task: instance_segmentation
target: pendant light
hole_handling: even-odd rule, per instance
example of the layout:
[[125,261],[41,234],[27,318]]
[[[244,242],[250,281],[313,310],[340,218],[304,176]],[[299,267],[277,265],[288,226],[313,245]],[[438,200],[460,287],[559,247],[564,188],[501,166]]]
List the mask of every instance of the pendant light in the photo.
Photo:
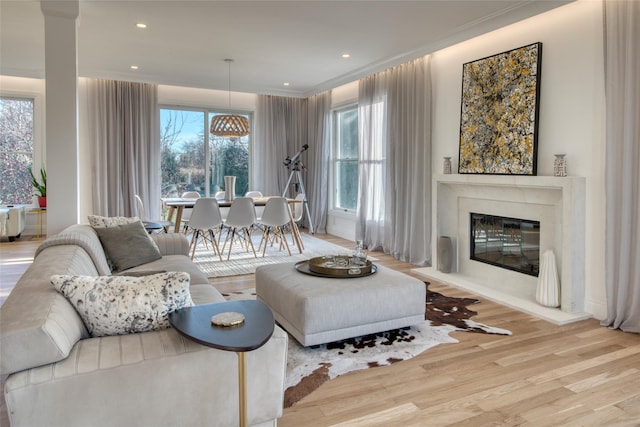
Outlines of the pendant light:
[[[243,116],[230,114],[231,115],[218,115],[214,117],[211,122],[210,133],[216,136],[227,138],[235,138],[245,136],[250,133],[250,127],[247,118]],[[231,106],[231,64],[234,59],[225,59],[229,66],[229,75],[228,79],[229,93],[229,109]]]

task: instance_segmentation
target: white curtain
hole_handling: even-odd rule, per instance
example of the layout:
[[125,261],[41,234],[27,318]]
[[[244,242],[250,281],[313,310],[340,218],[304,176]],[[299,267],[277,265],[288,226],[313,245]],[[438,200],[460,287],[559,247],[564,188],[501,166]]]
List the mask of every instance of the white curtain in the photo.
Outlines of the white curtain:
[[388,71],[360,79],[359,84],[358,114],[359,139],[358,194],[356,240],[363,240],[368,249],[377,249],[382,248],[387,252],[389,247],[389,241],[385,241],[385,225],[386,205],[385,190],[387,186],[386,157],[388,141],[386,108],[387,80]]
[[307,103],[306,99],[273,96],[269,95],[259,95],[257,100],[252,159],[253,157],[253,187],[266,195],[281,195],[285,189],[289,175],[289,171],[283,163],[286,158],[298,152],[306,142],[307,138],[306,126],[307,122]]
[[356,237],[372,249],[381,248],[398,259],[418,265],[428,265],[431,260],[431,138],[431,102],[430,57],[424,57],[363,79],[359,83],[359,196]]
[[606,223],[605,264],[608,317],[602,324],[630,332],[640,332],[640,50],[640,2],[633,0],[604,0],[605,26],[605,83],[606,105],[606,183]]
[[108,216],[133,216],[136,212],[134,194],[140,195],[145,206],[146,213],[149,218],[160,218],[160,146],[158,137],[159,125],[159,111],[157,105],[157,85],[149,84],[93,79],[89,79],[87,83],[88,124],[91,150],[93,182],[93,213]]
[[[308,98],[308,139],[309,151],[307,164],[309,181],[305,181],[308,205],[315,232],[326,233],[327,215],[329,194],[328,190],[329,186],[331,119],[330,113],[331,105],[331,92],[324,92]],[[308,227],[308,221],[305,214],[305,222]]]

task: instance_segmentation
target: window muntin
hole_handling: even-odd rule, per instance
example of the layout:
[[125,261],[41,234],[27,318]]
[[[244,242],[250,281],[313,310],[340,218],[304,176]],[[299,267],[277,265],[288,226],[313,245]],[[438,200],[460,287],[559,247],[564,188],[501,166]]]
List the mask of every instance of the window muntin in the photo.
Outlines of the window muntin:
[[334,111],[334,159],[333,164],[334,200],[334,209],[355,212],[357,208],[358,184],[358,113],[357,106],[352,106],[343,109]]
[[33,167],[34,143],[34,99],[24,98],[0,97],[0,204],[31,204],[33,200],[33,190],[29,173],[29,168]]

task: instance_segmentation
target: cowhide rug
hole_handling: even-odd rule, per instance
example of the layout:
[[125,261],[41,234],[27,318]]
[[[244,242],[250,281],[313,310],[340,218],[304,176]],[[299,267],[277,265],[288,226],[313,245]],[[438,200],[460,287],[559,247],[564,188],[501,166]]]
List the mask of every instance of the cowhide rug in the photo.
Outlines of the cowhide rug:
[[[309,347],[303,347],[293,338],[289,336],[285,398],[284,407],[290,407],[316,389],[325,382],[347,372],[388,365],[411,358],[431,348],[444,343],[458,343],[449,334],[454,331],[509,335],[510,331],[485,325],[469,319],[477,313],[467,307],[480,301],[476,299],[448,297],[436,292],[430,291],[426,282],[427,289],[425,322],[415,326]],[[231,300],[256,298],[254,289],[225,295],[227,299]]]

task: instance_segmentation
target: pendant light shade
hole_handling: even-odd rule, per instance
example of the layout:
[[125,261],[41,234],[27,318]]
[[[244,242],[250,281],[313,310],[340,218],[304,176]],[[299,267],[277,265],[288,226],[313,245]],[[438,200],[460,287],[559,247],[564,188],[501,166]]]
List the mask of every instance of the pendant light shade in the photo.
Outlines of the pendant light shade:
[[[230,114],[231,115],[218,115],[212,118],[210,129],[210,133],[216,136],[227,138],[235,138],[245,136],[250,133],[250,126],[247,118],[243,116]],[[229,65],[229,107],[231,107],[231,67],[232,59],[224,59]]]
[[246,117],[235,115],[216,115],[211,122],[210,133],[217,136],[230,138],[235,137],[240,137],[248,135],[250,132],[250,128],[249,123]]

